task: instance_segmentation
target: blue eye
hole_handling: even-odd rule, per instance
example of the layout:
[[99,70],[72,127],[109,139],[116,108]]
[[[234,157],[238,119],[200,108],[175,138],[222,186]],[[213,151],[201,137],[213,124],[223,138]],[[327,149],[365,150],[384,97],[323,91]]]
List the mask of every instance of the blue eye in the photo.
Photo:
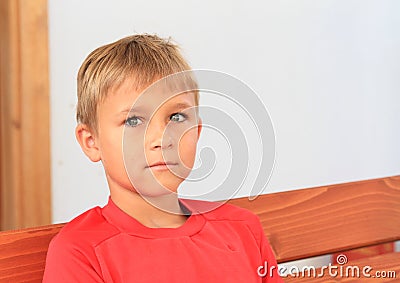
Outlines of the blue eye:
[[135,127],[143,123],[143,122],[139,117],[135,116],[131,117],[130,117],[126,119],[125,124],[127,126],[131,127]]
[[186,120],[187,118],[187,116],[185,114],[181,113],[175,113],[170,116],[170,120],[174,122],[182,122]]

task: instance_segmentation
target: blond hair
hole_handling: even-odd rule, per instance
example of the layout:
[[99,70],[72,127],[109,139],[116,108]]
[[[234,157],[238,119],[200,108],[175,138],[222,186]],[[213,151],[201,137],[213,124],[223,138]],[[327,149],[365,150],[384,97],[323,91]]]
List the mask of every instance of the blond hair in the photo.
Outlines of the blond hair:
[[[148,86],[158,78],[163,77],[179,72],[190,70],[190,67],[180,53],[178,46],[169,39],[163,39],[155,35],[142,34],[125,37],[115,42],[100,47],[91,52],[85,60],[79,70],[77,80],[77,93],[78,99],[76,116],[78,123],[86,124],[92,130],[97,131],[97,106],[107,95],[110,89],[117,87],[124,82],[127,77],[133,78],[136,90],[142,89]],[[198,95],[196,92],[196,103],[198,103]]]

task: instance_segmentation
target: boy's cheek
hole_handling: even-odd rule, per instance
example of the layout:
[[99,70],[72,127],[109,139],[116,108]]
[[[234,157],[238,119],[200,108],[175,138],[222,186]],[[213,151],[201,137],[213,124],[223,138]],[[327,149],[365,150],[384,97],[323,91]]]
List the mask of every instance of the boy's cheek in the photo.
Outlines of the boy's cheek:
[[144,168],[147,164],[147,159],[144,151],[143,148],[138,149],[133,143],[132,146],[124,146],[123,155],[123,161],[125,165],[127,170],[137,170],[140,168]]
[[181,142],[179,149],[179,155],[181,159],[180,161],[182,162],[185,167],[192,168],[194,164],[196,152],[196,142],[197,140],[192,138],[190,142],[186,141],[187,142]]

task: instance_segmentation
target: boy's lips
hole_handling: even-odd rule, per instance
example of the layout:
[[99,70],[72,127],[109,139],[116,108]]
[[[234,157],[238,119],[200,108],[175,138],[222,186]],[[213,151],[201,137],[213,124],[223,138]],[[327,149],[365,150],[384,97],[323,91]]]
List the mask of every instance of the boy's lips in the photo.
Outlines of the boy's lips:
[[167,170],[172,166],[175,166],[179,164],[175,162],[167,162],[159,161],[161,162],[156,162],[149,164],[151,165],[146,166],[146,168],[150,168],[150,169],[158,171]]

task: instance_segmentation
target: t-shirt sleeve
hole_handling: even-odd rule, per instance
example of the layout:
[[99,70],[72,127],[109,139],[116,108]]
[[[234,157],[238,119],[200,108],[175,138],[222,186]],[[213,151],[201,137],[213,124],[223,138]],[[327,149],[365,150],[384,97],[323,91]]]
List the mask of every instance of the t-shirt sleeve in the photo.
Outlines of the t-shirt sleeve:
[[55,282],[59,283],[68,282],[83,282],[87,283],[98,282],[104,282],[99,273],[99,267],[95,255],[88,254],[80,249],[79,246],[75,245],[73,241],[68,241],[65,236],[60,238],[58,234],[51,242],[48,251],[46,259],[46,263],[43,281],[44,283]]
[[264,270],[263,270],[265,273],[265,268],[267,268],[267,275],[263,277],[263,282],[270,283],[274,282],[278,283],[283,282],[283,281],[279,275],[277,263],[275,257],[275,256],[269,243],[265,235],[262,230],[261,249],[261,254],[263,259],[264,267],[263,265]]
[[258,275],[262,278],[262,283],[283,283],[283,279],[279,276],[279,272],[276,259],[268,240],[264,232],[260,221],[258,217],[254,215],[254,217],[252,220],[252,228],[254,235],[259,243],[262,262],[261,261],[260,265],[257,270]]

